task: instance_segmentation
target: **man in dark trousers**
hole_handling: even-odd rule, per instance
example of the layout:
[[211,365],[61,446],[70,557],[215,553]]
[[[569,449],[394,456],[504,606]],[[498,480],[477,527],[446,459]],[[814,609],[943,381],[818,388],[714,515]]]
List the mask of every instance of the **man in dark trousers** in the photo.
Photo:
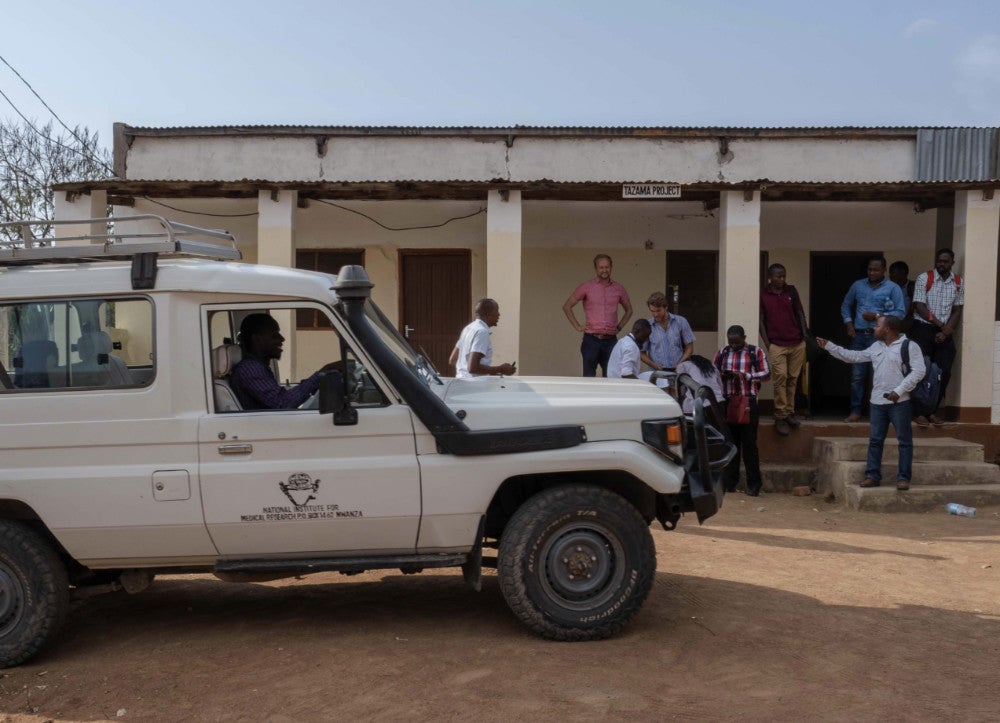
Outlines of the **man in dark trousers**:
[[748,423],[730,423],[729,428],[738,452],[724,472],[724,484],[727,491],[735,491],[738,481],[741,456],[746,470],[748,496],[759,496],[762,485],[757,438],[759,416],[757,399],[761,382],[768,380],[770,372],[766,356],[761,349],[747,344],[744,327],[733,325],[727,331],[728,345],[719,350],[714,361],[716,368],[720,371],[724,396],[727,401],[734,397],[750,397],[750,417]]
[[954,254],[951,249],[943,248],[937,251],[935,268],[920,274],[915,281],[914,300],[914,323],[911,329],[912,338],[920,345],[922,352],[941,368],[940,395],[932,410],[916,410],[926,414],[918,414],[914,421],[921,426],[945,424],[937,414],[938,407],[945,394],[957,352],[953,336],[960,322],[964,303],[965,284],[963,279],[952,272]]
[[[629,297],[623,286],[611,279],[612,263],[611,257],[606,254],[598,254],[594,259],[595,277],[579,285],[563,305],[563,311],[575,330],[582,332],[581,351],[584,377],[596,377],[597,366],[601,367],[604,376],[608,376],[607,370],[608,360],[617,340],[617,335],[628,322],[633,312]],[[583,302],[586,324],[581,324],[576,317],[573,309],[579,302]],[[624,316],[618,319],[618,306],[623,308]]]

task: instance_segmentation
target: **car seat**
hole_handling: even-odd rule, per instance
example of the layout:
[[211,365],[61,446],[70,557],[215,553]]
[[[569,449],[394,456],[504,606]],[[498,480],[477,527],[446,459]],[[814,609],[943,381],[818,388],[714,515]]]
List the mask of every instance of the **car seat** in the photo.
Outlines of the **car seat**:
[[216,412],[229,412],[242,411],[242,406],[229,384],[228,377],[242,358],[242,349],[236,344],[224,344],[212,349],[211,359],[213,378],[213,393]]

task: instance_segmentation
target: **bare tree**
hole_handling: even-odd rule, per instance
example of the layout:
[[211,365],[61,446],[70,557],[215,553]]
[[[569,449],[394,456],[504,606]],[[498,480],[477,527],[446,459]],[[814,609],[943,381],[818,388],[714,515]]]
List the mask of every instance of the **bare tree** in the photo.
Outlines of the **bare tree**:
[[[78,126],[69,134],[54,134],[52,121],[40,127],[35,122],[0,120],[0,223],[28,219],[52,220],[54,209],[52,185],[61,182],[103,179],[112,176],[110,152],[100,144],[97,133]],[[0,229],[0,242],[19,242],[19,235],[13,229]],[[45,226],[44,235],[49,235],[52,228]]]

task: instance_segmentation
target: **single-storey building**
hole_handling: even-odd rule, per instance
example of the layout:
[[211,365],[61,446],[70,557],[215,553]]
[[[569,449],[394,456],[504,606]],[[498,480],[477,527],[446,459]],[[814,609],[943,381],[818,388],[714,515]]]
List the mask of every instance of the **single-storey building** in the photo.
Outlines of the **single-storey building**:
[[[334,271],[343,263],[363,263],[376,286],[373,297],[394,322],[441,367],[478,298],[489,295],[500,302],[501,320],[494,332],[495,359],[516,360],[521,374],[578,375],[580,338],[563,316],[562,305],[576,285],[593,275],[593,255],[606,252],[614,258],[614,277],[626,287],[640,315],[650,292],[663,290],[695,329],[697,353],[713,356],[730,324],[742,324],[755,342],[759,320],[758,294],[767,263],[781,262],[801,294],[814,333],[842,341],[841,300],[873,252],[909,264],[911,279],[932,267],[937,247],[953,247],[967,302],[957,340],[959,355],[946,403],[959,421],[1000,423],[1000,302],[998,298],[998,239],[1000,235],[1000,128],[658,128],[248,126],[151,128],[114,125],[115,179],[58,184],[56,209],[60,219],[100,217],[110,204],[114,215],[156,214],[189,224],[229,229],[236,235],[245,260]],[[815,412],[846,413],[850,370],[831,362],[812,369],[808,386]],[[319,327],[300,315],[287,345],[297,351],[282,371],[290,377],[304,376],[322,362],[311,341]]]

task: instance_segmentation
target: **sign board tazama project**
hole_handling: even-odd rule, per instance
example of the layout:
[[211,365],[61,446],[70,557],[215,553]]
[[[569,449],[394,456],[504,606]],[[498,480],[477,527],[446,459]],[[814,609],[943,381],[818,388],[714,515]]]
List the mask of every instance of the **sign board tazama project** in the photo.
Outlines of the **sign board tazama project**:
[[645,184],[622,184],[622,195],[623,199],[677,199],[681,197],[681,186],[676,184],[649,183]]

